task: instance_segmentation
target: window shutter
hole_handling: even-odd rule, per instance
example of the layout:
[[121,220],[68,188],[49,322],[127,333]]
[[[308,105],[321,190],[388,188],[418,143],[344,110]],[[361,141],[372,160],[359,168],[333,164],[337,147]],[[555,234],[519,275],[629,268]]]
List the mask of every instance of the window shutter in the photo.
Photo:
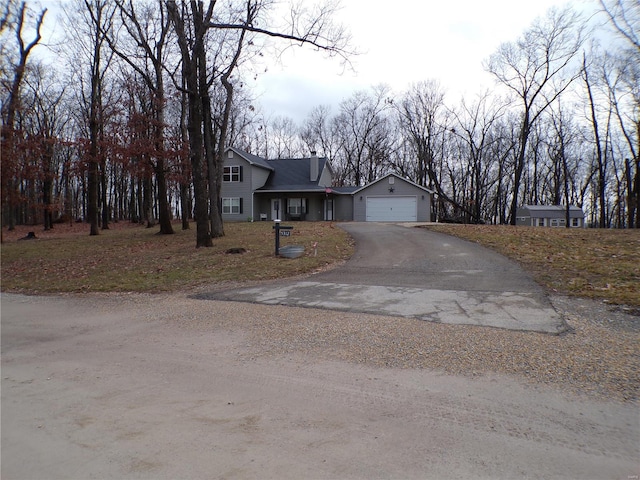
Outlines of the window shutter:
[[[243,166],[239,166],[239,181],[242,182],[243,180]],[[242,208],[241,209],[242,211]]]
[[[243,212],[243,197],[240,197],[239,200],[239,213],[242,214]],[[241,171],[242,173],[242,170]]]

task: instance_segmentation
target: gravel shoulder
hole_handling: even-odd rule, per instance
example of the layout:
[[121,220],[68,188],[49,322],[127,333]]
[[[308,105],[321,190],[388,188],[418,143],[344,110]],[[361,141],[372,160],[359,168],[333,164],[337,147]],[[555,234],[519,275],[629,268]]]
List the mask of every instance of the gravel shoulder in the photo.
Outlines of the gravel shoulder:
[[445,325],[398,317],[193,299],[185,295],[98,295],[59,297],[32,297],[2,294],[2,478],[451,478],[628,478],[640,474],[640,427],[638,419],[639,354],[640,334],[636,317],[611,311],[610,306],[561,297],[551,298],[572,329],[562,336],[469,326]]

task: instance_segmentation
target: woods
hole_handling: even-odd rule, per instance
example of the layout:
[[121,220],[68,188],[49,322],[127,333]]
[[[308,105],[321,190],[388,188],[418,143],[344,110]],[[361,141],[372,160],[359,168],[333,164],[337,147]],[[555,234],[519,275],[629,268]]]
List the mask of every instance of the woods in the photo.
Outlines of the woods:
[[[328,105],[317,105],[302,121],[263,111],[245,81],[268,50],[305,45],[348,62],[354,48],[348,30],[336,22],[337,2],[279,10],[268,0],[201,1],[193,0],[75,0],[66,4],[61,21],[68,36],[58,45],[41,45],[42,31],[53,16],[29,3],[10,0],[0,13],[0,94],[2,101],[2,227],[11,229],[20,223],[54,228],[55,222],[86,222],[91,236],[119,221],[141,222],[165,235],[173,233],[173,219],[182,218],[182,229],[195,220],[198,247],[211,246],[213,239],[224,235],[220,201],[223,152],[230,145],[267,158],[307,156],[312,150],[331,159],[338,185],[362,185],[392,171],[436,192],[436,217],[444,221],[515,224],[516,208],[523,203],[581,206],[587,213],[587,224],[594,227],[636,228],[640,226],[640,7],[631,0],[601,0],[597,19],[585,19],[572,9],[552,9],[514,40],[505,42],[485,60],[484,67],[496,80],[496,88],[471,98],[449,98],[446,85],[428,78],[399,92],[380,84],[343,98],[335,112]],[[604,33],[613,41],[601,42]]]

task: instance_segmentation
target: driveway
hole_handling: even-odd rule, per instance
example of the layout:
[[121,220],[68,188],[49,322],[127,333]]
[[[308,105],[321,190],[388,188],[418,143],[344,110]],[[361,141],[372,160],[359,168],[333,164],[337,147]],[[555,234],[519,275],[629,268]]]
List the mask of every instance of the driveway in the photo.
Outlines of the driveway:
[[271,283],[250,288],[229,290],[199,296],[213,299],[318,308],[342,311],[372,313],[415,318],[427,321],[454,324],[478,325],[525,331],[534,331],[557,334],[566,330],[566,324],[553,307],[543,289],[513,261],[477,244],[425,229],[395,224],[369,223],[340,224],[356,241],[356,252],[346,264],[336,269],[301,280]]

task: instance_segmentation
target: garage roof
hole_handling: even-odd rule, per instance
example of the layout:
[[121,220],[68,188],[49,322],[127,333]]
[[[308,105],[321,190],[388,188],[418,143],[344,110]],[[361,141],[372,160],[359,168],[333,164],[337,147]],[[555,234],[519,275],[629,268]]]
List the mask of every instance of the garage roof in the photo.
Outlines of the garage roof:
[[423,186],[418,185],[418,184],[398,175],[394,173],[389,173],[384,176],[364,186],[360,187],[351,193],[356,194],[361,191],[386,179],[391,176],[392,176],[398,179],[406,182],[424,191],[431,194],[435,193],[435,191]]

